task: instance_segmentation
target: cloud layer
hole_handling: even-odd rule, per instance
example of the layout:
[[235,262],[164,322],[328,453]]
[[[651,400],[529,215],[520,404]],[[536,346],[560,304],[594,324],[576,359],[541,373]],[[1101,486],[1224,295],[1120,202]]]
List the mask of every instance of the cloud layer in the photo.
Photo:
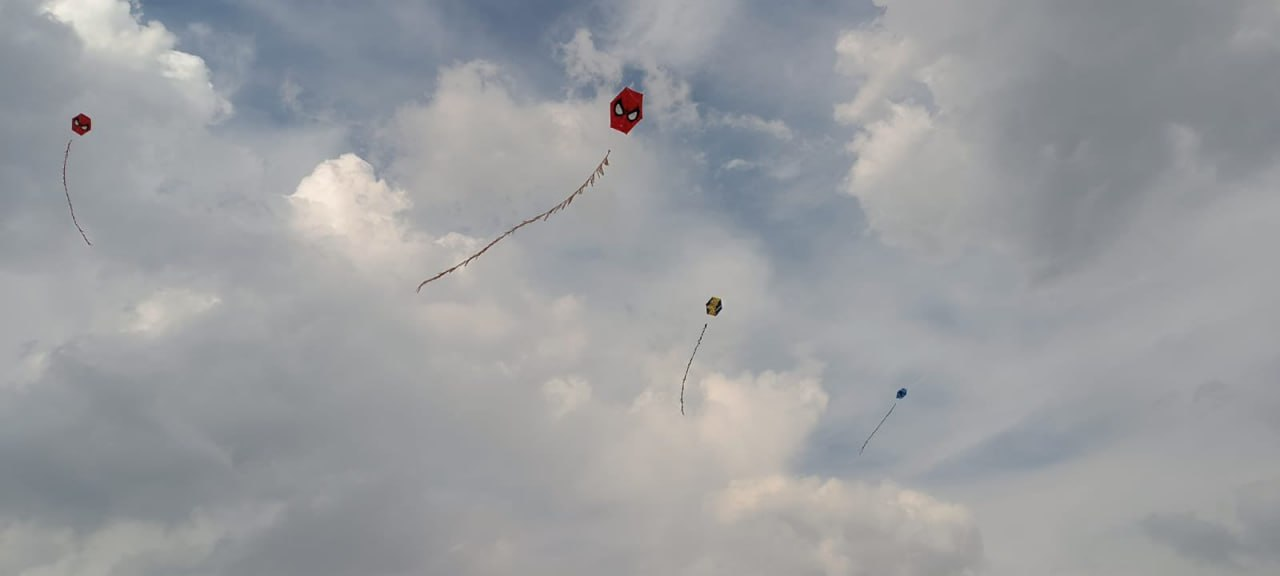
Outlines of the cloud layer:
[[[485,3],[411,8],[393,1],[350,14],[268,0],[152,21],[123,0],[11,0],[0,6],[0,75],[0,103],[10,121],[0,140],[0,283],[6,287],[0,322],[0,573],[21,575],[784,574],[1269,574],[1276,568],[1280,356],[1280,276],[1273,267],[1276,160],[1280,12],[1261,0],[1138,3],[898,1],[835,11],[799,6],[783,14],[767,2],[624,2],[603,11],[568,3],[538,17],[547,32],[502,33],[503,19]],[[520,231],[474,263],[415,294],[412,288],[517,222],[560,202],[610,150],[607,173],[568,209]],[[56,188],[68,118],[82,111],[94,117],[94,132],[76,139],[67,172],[78,215],[96,245],[82,245]],[[646,121],[628,137],[606,129],[607,101],[627,82],[646,92]],[[679,380],[712,294],[724,298],[690,373],[687,417],[678,413]],[[912,389],[861,459],[855,452],[902,385]],[[324,64],[289,58],[293,44],[330,54]],[[279,37],[253,32],[275,21]]]

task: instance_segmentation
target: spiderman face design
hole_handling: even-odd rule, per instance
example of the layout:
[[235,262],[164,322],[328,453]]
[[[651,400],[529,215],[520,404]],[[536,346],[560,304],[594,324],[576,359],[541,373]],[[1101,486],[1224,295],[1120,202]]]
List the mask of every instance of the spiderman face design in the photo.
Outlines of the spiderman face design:
[[626,134],[630,132],[643,118],[642,104],[644,94],[625,87],[615,98],[610,105],[611,111],[610,125],[614,129]]
[[79,135],[83,135],[91,130],[92,122],[89,116],[83,114],[79,114],[72,119],[72,130]]

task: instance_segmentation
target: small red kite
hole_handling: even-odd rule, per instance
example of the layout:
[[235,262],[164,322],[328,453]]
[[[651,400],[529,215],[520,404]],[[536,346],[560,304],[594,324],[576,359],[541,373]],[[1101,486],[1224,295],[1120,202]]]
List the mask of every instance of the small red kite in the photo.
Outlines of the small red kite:
[[79,114],[72,119],[72,130],[79,135],[83,135],[87,133],[91,130],[92,124],[91,118],[84,114]]
[[[64,156],[64,161],[62,173],[64,189],[73,222],[81,234],[87,245],[92,245],[84,231],[79,225],[75,215],[67,184],[66,169],[70,151],[73,139],[69,139]],[[81,136],[86,134],[92,129],[92,121],[90,117],[82,113],[73,117],[71,126],[74,133]]]

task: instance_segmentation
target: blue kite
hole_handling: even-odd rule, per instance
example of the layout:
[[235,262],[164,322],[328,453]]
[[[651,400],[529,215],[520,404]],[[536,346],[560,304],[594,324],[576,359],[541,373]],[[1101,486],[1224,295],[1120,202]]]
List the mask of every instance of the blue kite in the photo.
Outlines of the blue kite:
[[[859,455],[861,455],[874,435],[896,407],[897,402],[895,401],[888,412],[882,419],[866,440],[859,451]],[[907,393],[907,388],[900,388],[896,394],[896,399],[900,400],[906,397]]]

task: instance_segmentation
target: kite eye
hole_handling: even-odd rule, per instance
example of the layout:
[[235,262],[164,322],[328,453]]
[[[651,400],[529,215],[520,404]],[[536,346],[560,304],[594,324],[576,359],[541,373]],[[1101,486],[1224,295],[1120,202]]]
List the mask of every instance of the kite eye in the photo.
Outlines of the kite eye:
[[614,108],[614,114],[617,116],[624,116],[625,112],[621,104],[621,100],[615,101]]
[[634,110],[636,111],[633,111],[627,116],[628,120],[632,121],[633,122],[637,120],[639,112],[639,110]]

